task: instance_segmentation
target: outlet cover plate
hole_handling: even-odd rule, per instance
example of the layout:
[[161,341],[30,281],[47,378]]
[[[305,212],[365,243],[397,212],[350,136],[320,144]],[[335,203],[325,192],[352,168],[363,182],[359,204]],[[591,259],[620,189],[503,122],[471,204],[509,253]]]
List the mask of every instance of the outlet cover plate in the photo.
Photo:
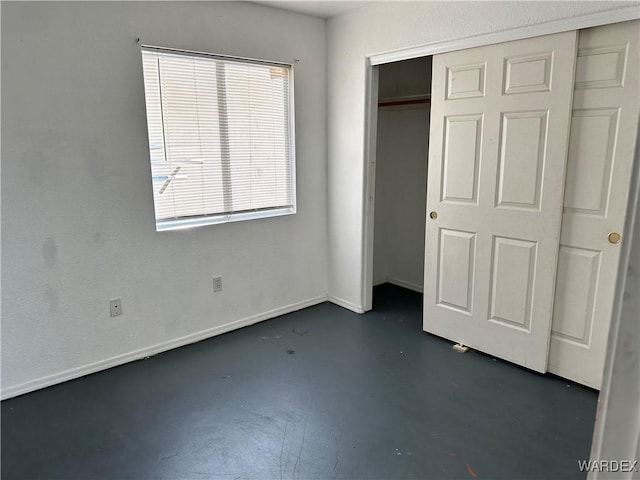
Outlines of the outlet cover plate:
[[220,276],[218,276],[213,278],[213,289],[214,293],[217,293],[222,291],[223,287],[222,282],[222,277]]
[[120,298],[114,298],[116,299],[111,299],[109,302],[110,309],[110,313],[111,317],[122,315],[122,302]]

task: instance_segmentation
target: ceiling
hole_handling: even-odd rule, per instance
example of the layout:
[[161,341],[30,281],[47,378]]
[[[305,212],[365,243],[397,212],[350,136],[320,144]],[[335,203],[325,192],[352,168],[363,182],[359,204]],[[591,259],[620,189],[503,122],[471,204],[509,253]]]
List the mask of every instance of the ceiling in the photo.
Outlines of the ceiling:
[[372,2],[364,0],[356,1],[341,1],[331,0],[305,1],[282,0],[278,1],[256,1],[252,2],[267,6],[296,12],[323,18],[328,18],[354,10]]

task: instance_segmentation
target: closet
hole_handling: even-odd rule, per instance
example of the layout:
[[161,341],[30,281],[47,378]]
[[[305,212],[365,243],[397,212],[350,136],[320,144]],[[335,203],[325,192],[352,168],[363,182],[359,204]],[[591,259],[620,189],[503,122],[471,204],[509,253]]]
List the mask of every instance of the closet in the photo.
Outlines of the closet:
[[[634,21],[433,55],[427,176],[424,253],[424,330],[539,372],[548,371],[595,388],[600,388],[622,238],[640,107],[640,21]],[[399,126],[379,111],[378,138]],[[384,198],[386,185],[376,179],[376,242],[379,234],[378,193]],[[376,272],[386,271],[390,282],[388,255],[375,257]],[[390,156],[379,139],[378,146],[383,160]],[[397,234],[386,229],[386,239]],[[388,266],[380,267],[380,258],[384,258]]]
[[379,70],[377,147],[373,269],[373,281],[375,285],[387,282],[422,293],[427,175],[427,157],[428,151],[431,77],[431,56],[382,65]]

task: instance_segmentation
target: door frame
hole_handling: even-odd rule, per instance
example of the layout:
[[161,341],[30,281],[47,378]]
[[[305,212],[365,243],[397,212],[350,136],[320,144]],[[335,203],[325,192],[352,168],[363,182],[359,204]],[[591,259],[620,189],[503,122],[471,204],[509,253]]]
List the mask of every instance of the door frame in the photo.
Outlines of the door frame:
[[[373,302],[373,253],[374,231],[377,121],[378,81],[378,66],[389,63],[494,44],[610,24],[640,19],[640,10],[636,6],[596,13],[559,20],[541,24],[506,30],[499,32],[428,44],[365,56],[365,83],[365,115],[362,219],[361,298],[364,312],[371,310]],[[627,211],[631,211],[628,204]],[[614,310],[618,307],[614,303]]]

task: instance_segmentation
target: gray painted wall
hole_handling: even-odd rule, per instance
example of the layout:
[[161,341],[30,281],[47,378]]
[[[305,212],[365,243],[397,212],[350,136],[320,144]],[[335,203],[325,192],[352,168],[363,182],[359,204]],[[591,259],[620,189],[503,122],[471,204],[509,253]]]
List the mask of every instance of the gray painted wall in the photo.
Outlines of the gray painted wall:
[[[2,387],[3,397],[64,380],[324,300],[327,292],[326,181],[326,22],[321,19],[241,2],[15,2],[2,2],[2,327]],[[297,215],[162,233],[155,231],[140,50],[134,40],[149,44],[295,63],[295,84],[298,211]],[[110,318],[108,299],[121,296],[124,315]],[[212,276],[223,275],[224,292],[213,295]]]

